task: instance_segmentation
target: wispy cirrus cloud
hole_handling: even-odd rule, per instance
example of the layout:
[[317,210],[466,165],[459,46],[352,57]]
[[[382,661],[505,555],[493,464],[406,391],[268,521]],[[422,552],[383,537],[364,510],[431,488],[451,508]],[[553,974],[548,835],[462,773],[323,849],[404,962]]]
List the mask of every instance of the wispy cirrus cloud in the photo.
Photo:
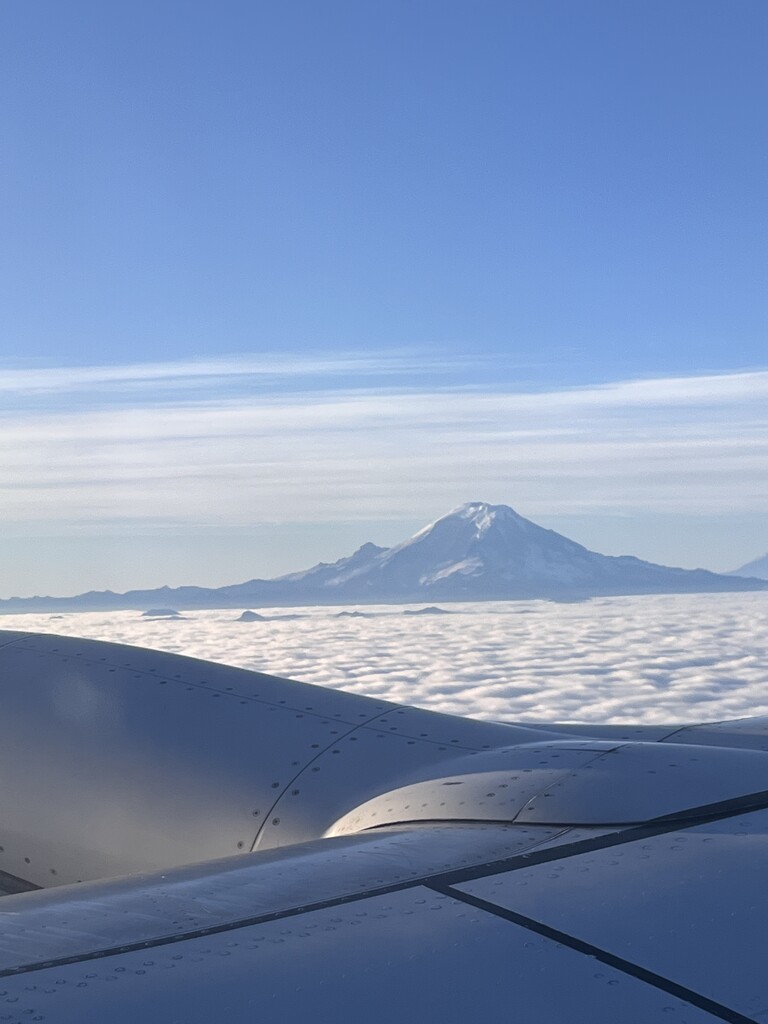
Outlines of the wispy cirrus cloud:
[[[148,396],[167,387],[210,388],[224,391],[235,381],[265,381],[289,388],[297,378],[322,384],[338,379],[353,378],[361,389],[373,378],[397,378],[419,372],[426,380],[461,371],[471,381],[473,369],[491,372],[498,388],[511,377],[520,376],[520,368],[512,364],[499,367],[492,355],[460,355],[405,349],[381,354],[346,352],[304,355],[268,353],[257,356],[237,355],[216,358],[82,366],[0,366],[0,394],[43,396],[47,393],[140,390]],[[691,404],[768,395],[768,370],[758,369],[733,373],[623,380],[549,389],[527,387],[520,390],[518,398],[536,404],[544,395],[549,405],[596,404],[602,405]],[[476,390],[479,386],[470,384],[463,389]]]
[[355,353],[335,353],[327,355],[282,355],[278,353],[255,356],[233,356],[220,358],[79,366],[0,367],[0,395],[40,395],[56,393],[100,392],[113,394],[122,390],[148,393],[169,388],[181,389],[212,388],[224,389],[236,382],[260,381],[264,382],[293,381],[297,378],[322,381],[334,378],[353,376],[362,381],[372,378],[398,376],[408,373],[449,369],[456,370],[470,365],[471,361],[460,357],[436,360],[434,356],[410,351],[397,351],[382,355],[362,355]]
[[[528,514],[642,510],[703,512],[768,511],[768,371],[611,382],[573,388],[534,390],[504,386],[417,385],[379,375],[412,372],[426,358],[353,360],[340,356],[312,362],[241,360],[22,371],[0,386],[0,392],[24,391],[32,400],[0,415],[0,499],[5,520],[96,522],[106,517],[160,521],[231,524],[259,521],[318,521],[427,516],[474,496],[510,502]],[[141,388],[119,404],[78,401],[61,406],[55,396],[68,388],[118,388],[139,381]],[[282,373],[280,385],[245,394],[231,389],[230,377]],[[194,380],[194,389],[170,394],[157,387],[157,382]],[[310,386],[296,377],[314,376]]]
[[768,398],[768,370],[753,370],[735,373],[625,380],[593,386],[562,390],[557,393],[564,403],[579,402],[598,405],[651,406],[673,405],[694,406],[705,404],[722,404],[745,400],[749,402]]

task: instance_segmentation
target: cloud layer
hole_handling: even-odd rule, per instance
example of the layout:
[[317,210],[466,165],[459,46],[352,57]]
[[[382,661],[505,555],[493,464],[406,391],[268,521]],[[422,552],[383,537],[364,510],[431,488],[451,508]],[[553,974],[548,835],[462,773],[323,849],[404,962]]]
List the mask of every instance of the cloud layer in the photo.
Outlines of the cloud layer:
[[365,607],[366,618],[337,617],[338,609],[259,609],[271,621],[238,623],[236,611],[195,611],[176,621],[145,620],[136,612],[70,614],[62,617],[19,615],[0,619],[0,627],[84,636],[175,652],[445,712],[495,720],[526,720],[663,723],[708,721],[768,713],[768,593],[611,598],[570,605],[535,602],[447,605],[448,616],[406,616],[402,607]]
[[[472,497],[511,502],[528,515],[647,511],[703,514],[768,512],[768,372],[617,382],[562,390],[533,391],[508,385],[463,387],[440,380],[441,361],[414,357],[358,360],[341,356],[324,360],[223,360],[201,363],[3,371],[0,386],[10,403],[0,418],[0,496],[5,521],[59,524],[113,520],[229,525],[279,521],[427,518]],[[408,384],[409,373],[431,384]]]

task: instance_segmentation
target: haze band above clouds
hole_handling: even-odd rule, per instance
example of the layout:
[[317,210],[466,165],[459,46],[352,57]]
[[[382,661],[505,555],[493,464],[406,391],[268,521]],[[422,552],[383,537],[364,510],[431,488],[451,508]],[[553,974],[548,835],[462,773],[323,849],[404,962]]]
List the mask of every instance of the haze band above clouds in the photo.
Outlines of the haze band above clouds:
[[[344,355],[308,359],[277,357],[74,368],[0,370],[0,473],[4,521],[89,523],[116,519],[223,525],[271,521],[304,522],[429,517],[474,496],[515,504],[527,515],[646,511],[708,514],[768,511],[768,371],[604,383],[574,388],[538,390],[506,384],[462,386],[445,377],[463,365],[420,356],[361,358]],[[414,387],[414,379],[431,381],[429,386]]]

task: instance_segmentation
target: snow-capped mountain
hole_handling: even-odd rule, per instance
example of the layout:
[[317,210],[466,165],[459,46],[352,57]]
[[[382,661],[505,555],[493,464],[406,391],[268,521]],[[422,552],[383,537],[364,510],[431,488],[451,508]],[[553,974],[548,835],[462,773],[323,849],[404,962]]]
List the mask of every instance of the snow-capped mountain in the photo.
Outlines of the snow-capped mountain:
[[733,571],[728,575],[743,577],[750,577],[764,580],[768,580],[768,553],[762,557],[750,562],[738,569]]
[[450,512],[399,545],[387,549],[368,542],[351,555],[332,563],[321,563],[309,569],[270,580],[255,579],[239,584],[212,589],[195,587],[167,588],[116,594],[109,592],[84,594],[73,598],[18,598],[0,602],[0,611],[83,610],[151,607],[163,603],[176,609],[283,605],[547,598],[560,601],[597,596],[661,593],[685,593],[768,589],[768,581],[657,565],[629,556],[600,555],[565,537],[525,519],[508,506],[473,501]]
[[629,556],[614,557],[598,554],[551,530],[544,529],[521,516],[508,506],[473,502],[457,508],[397,546],[385,550],[369,544],[331,566],[322,565],[284,579],[307,585],[319,584],[329,600],[335,593],[338,600],[384,600],[461,599],[472,600],[539,597],[560,598],[614,594],[724,590],[735,590],[733,579],[702,570],[686,570],[660,566]]

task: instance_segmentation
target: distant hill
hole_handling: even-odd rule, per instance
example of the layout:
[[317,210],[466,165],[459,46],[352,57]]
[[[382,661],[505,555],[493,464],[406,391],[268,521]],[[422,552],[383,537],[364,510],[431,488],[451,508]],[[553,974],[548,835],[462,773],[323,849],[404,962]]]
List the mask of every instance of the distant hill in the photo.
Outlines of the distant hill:
[[729,575],[733,576],[757,578],[764,580],[768,580],[768,554],[767,554],[743,566],[739,569],[732,571]]
[[129,609],[144,609],[162,606],[178,609],[360,603],[393,603],[530,599],[576,600],[595,596],[759,590],[768,589],[768,580],[661,566],[629,556],[604,556],[526,519],[507,506],[473,501],[454,510],[400,544],[387,549],[368,542],[348,557],[270,580],[257,579],[218,588],[186,587],[131,591],[127,593],[92,592],[69,598],[38,597],[0,601],[0,612]]

